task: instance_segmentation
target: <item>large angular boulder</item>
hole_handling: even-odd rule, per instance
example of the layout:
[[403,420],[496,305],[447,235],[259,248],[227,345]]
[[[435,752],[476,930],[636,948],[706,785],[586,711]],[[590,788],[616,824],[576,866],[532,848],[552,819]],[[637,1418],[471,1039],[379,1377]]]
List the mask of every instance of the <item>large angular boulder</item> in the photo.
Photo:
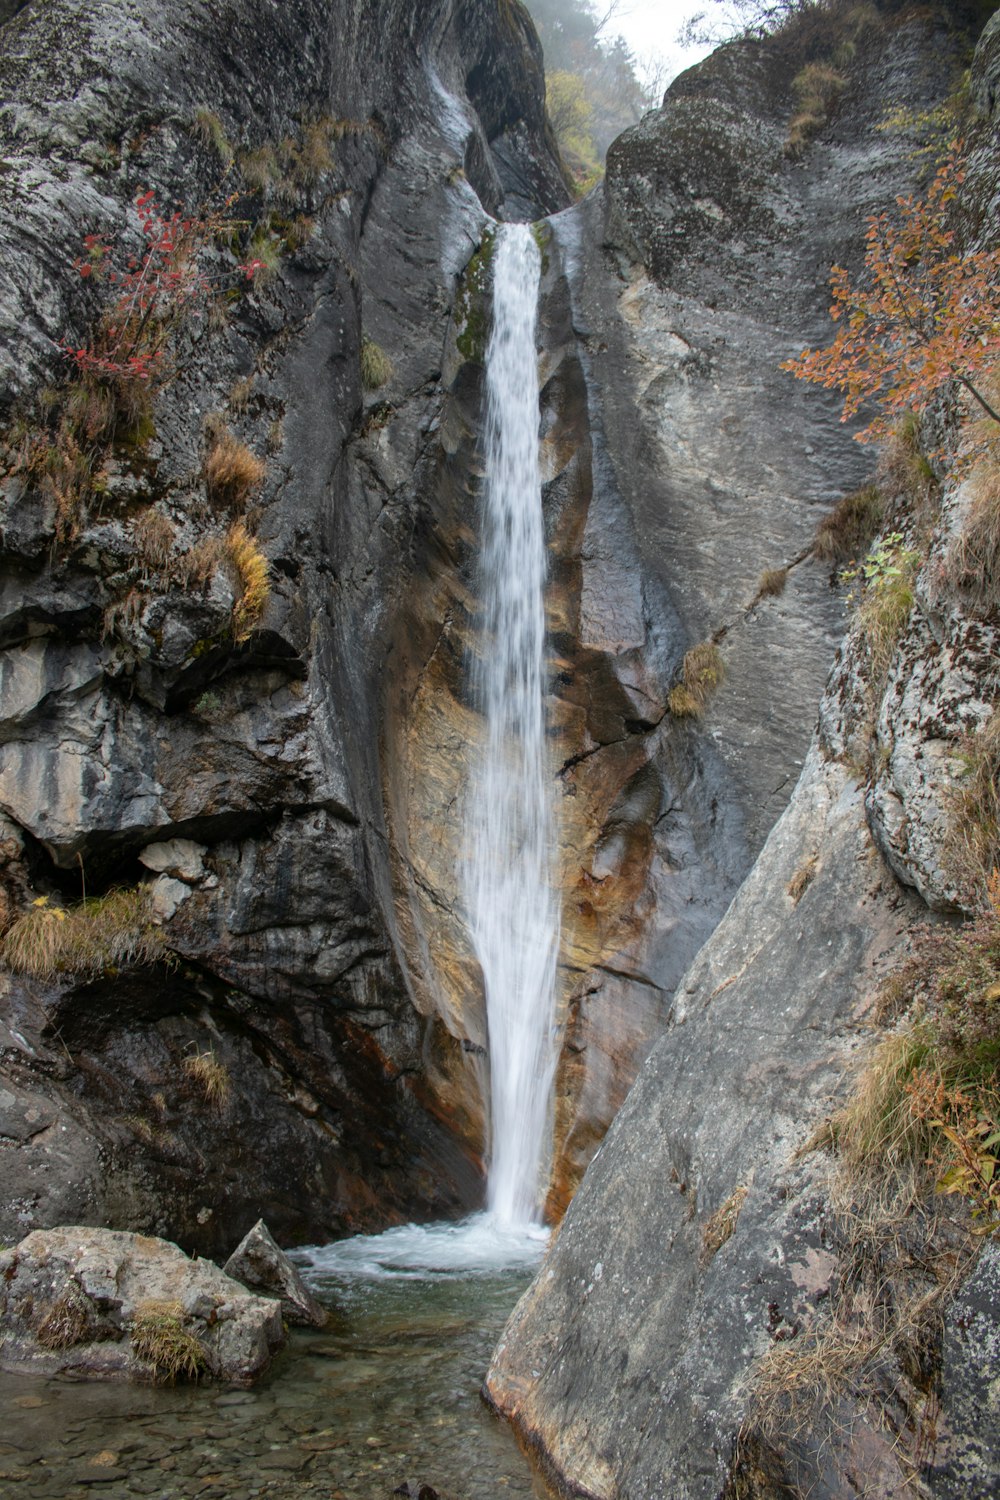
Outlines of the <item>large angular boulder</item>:
[[245,1286],[268,1297],[278,1298],[282,1312],[287,1322],[301,1326],[324,1327],[328,1319],[328,1313],[311,1295],[297,1271],[275,1242],[261,1218],[248,1232],[224,1266],[224,1274]]
[[209,1261],[189,1259],[176,1245],[153,1237],[86,1227],[61,1227],[33,1232],[13,1248],[0,1253],[0,1369],[47,1374],[68,1372],[98,1378],[169,1380],[207,1375],[241,1385],[250,1384],[264,1372],[285,1337],[279,1304],[249,1292]]

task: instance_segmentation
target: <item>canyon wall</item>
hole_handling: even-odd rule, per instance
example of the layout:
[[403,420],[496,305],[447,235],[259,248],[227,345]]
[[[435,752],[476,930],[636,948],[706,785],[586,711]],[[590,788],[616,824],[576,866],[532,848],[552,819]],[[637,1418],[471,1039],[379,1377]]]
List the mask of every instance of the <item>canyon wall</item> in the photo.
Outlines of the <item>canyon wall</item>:
[[[917,164],[914,123],[956,87],[961,43],[945,16],[901,15],[865,33],[839,63],[847,85],[804,149],[787,151],[792,69],[780,42],[733,44],[676,82],[661,109],[613,146],[602,203],[586,204],[593,258],[611,256],[621,276],[599,336],[611,361],[615,326],[642,384],[637,421],[626,390],[617,427],[637,483],[633,504],[648,566],[663,578],[692,639],[714,633],[730,672],[703,721],[752,845],[772,821],[781,745],[798,741],[804,761],[790,799],[728,911],[680,983],[661,1036],[588,1171],[536,1280],[515,1311],[495,1354],[485,1389],[570,1494],[612,1500],[628,1497],[984,1495],[995,1492],[998,1466],[989,1413],[995,1375],[995,1259],[987,1254],[957,1306],[940,1311],[940,1277],[970,1266],[977,1248],[959,1214],[933,1230],[947,1241],[931,1255],[923,1211],[852,1243],[830,1122],[873,1049],[872,1017],[881,981],[907,951],[915,923],[973,907],[942,854],[971,734],[989,721],[997,693],[995,607],[955,569],[956,544],[972,495],[961,473],[938,494],[929,467],[897,448],[884,526],[919,557],[913,607],[882,671],[863,621],[853,621],[825,690],[810,749],[807,683],[819,681],[836,620],[823,566],[807,556],[821,503],[851,490],[865,474],[836,443],[834,405],[785,383],[776,363],[805,342],[827,342],[822,285],[831,261],[858,269],[864,218],[905,190]],[[987,26],[971,69],[966,201],[980,244],[995,244],[997,23]],[[791,564],[786,592],[747,604],[762,566]],[[846,1343],[892,1329],[868,1361],[837,1370]],[[942,1322],[902,1324],[894,1311],[923,1299]],[[832,1343],[830,1307],[853,1308],[855,1322]],[[927,446],[954,441],[939,411],[923,435]],[[765,1379],[780,1420],[761,1425]]]

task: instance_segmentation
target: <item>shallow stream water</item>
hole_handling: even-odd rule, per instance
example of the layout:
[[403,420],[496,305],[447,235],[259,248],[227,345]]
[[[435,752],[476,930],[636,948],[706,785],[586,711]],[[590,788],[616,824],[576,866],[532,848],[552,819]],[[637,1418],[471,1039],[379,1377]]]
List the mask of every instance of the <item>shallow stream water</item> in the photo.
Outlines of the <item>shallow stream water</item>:
[[315,1496],[330,1500],[386,1500],[403,1484],[414,1497],[427,1484],[445,1500],[540,1500],[550,1494],[507,1429],[481,1403],[479,1391],[493,1346],[515,1301],[528,1281],[541,1245],[502,1258],[516,1263],[498,1266],[452,1227],[444,1227],[414,1256],[412,1230],[296,1254],[314,1290],[334,1312],[328,1329],[315,1333],[298,1330],[263,1382],[247,1391],[212,1385],[165,1388],[0,1375],[0,1498],[9,1500],[63,1500],[202,1497],[206,1500],[291,1500]]

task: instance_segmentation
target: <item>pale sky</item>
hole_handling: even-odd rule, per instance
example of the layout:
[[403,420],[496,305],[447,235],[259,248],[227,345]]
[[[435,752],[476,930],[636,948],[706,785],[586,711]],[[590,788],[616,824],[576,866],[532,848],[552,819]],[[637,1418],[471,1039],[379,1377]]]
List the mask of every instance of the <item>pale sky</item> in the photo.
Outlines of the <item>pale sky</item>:
[[[712,9],[711,0],[661,0],[620,0],[619,9],[609,22],[602,35],[609,37],[621,35],[641,65],[649,58],[663,58],[668,65],[667,80],[706,55],[711,47],[684,50],[676,39],[686,20],[693,14]],[[602,0],[595,0],[594,8],[599,15],[602,10]]]

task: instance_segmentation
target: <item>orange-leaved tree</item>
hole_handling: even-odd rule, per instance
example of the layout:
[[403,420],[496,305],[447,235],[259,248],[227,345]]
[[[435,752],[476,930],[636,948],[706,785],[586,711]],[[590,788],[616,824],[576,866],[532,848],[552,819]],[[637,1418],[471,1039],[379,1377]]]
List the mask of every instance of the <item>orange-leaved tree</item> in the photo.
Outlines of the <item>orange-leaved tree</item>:
[[881,440],[901,413],[921,410],[948,382],[957,381],[989,416],[1000,423],[1000,415],[981,388],[982,378],[1000,357],[1000,248],[962,253],[947,219],[964,177],[960,143],[954,143],[924,199],[897,197],[898,215],[880,214],[868,219],[864,275],[854,287],[845,268],[833,266],[831,317],[842,325],[829,348],[806,352],[781,364],[795,376],[844,393],[843,421],[850,419],[869,400],[877,401],[882,411],[856,436],[861,441]]

